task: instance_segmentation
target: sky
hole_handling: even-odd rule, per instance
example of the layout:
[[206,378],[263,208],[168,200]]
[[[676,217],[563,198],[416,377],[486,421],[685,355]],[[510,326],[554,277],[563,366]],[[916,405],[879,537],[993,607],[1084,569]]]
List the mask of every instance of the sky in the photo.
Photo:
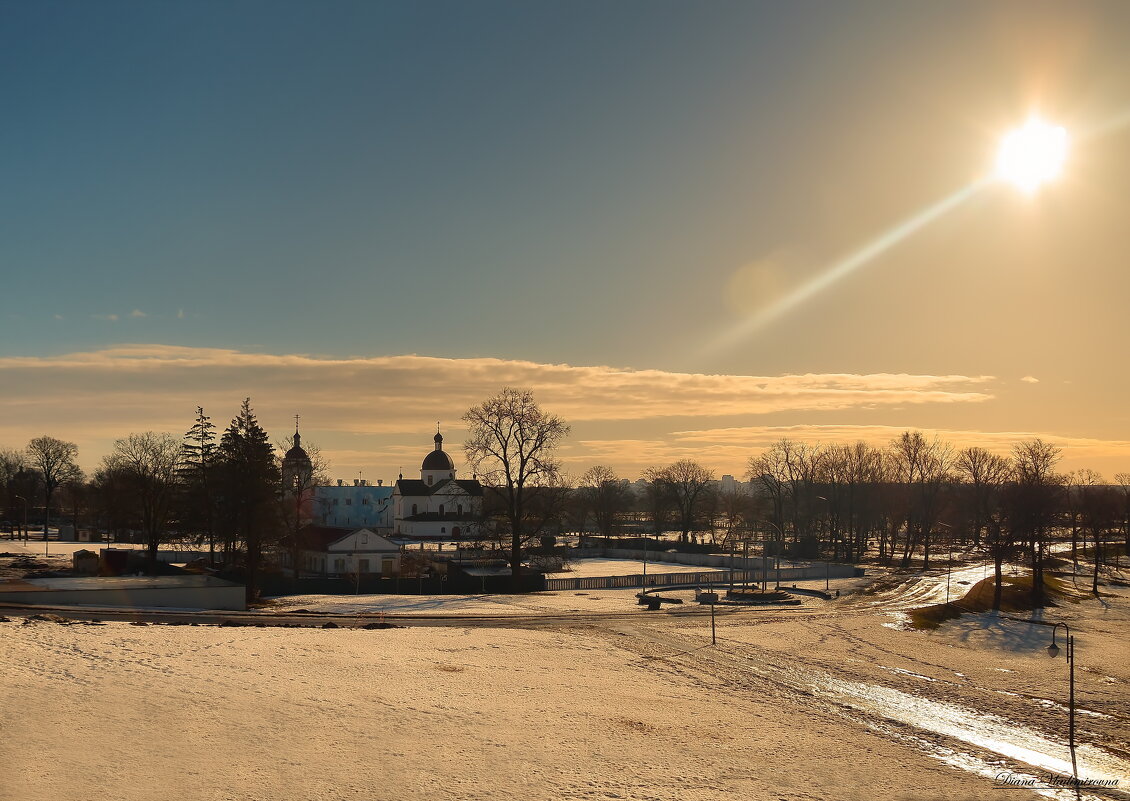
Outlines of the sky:
[[[547,2],[344,2],[72,2],[0,0],[0,182],[0,447],[17,448],[41,433],[75,441],[88,471],[131,430],[186,431],[199,404],[223,428],[247,396],[276,441],[301,417],[304,442],[319,446],[337,478],[414,476],[440,421],[449,450],[459,451],[462,413],[506,385],[532,389],[541,405],[573,426],[561,455],[570,473],[606,463],[627,477],[683,457],[740,477],[749,458],[782,436],[813,442],[887,441],[909,427],[1005,452],[1016,440],[1039,435],[1064,448],[1063,467],[1130,473],[1125,257],[1130,243],[1130,5],[1123,2]],[[1030,195],[988,178],[1001,136],[1035,113],[1067,129],[1072,144],[1063,176]]]

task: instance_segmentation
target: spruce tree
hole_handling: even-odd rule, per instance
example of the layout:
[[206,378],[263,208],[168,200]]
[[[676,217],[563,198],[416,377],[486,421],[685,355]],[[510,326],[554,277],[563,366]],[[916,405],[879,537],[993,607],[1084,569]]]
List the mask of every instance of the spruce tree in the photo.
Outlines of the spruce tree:
[[218,457],[215,430],[215,426],[202,407],[197,406],[195,422],[185,435],[181,449],[182,457],[180,476],[182,484],[181,507],[181,521],[190,530],[201,531],[208,542],[210,564],[215,565],[215,470]]
[[278,531],[278,497],[281,481],[280,470],[267,434],[258,422],[247,398],[243,403],[239,415],[233,419],[221,438],[219,449],[220,503],[223,518],[234,541],[241,541],[246,551],[246,577],[248,598],[252,601],[258,594],[258,577],[263,547],[271,542]]

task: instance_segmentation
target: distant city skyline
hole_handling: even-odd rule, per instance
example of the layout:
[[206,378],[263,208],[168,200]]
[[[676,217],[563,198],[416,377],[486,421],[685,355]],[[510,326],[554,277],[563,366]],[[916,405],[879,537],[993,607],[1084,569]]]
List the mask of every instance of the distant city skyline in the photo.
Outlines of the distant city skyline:
[[[1121,2],[794,3],[722,2],[277,2],[7,2],[0,10],[0,83],[10,124],[0,129],[0,250],[5,264],[0,317],[0,447],[20,448],[40,433],[78,442],[86,470],[131,430],[186,431],[199,404],[222,430],[247,395],[273,439],[284,438],[301,412],[304,440],[322,448],[336,477],[389,478],[416,470],[440,419],[451,451],[459,451],[461,413],[505,385],[526,387],[574,428],[562,455],[574,475],[600,462],[633,479],[641,469],[688,457],[741,478],[746,460],[777,439],[885,442],[909,427],[1005,452],[1014,440],[1038,436],[1064,447],[1064,467],[1130,473],[1130,380],[1125,371],[1130,135],[1130,6]],[[767,312],[901,223],[989,173],[1000,137],[1036,112],[1073,134],[1063,177],[1030,196],[996,184],[879,252],[834,284],[771,317]]]

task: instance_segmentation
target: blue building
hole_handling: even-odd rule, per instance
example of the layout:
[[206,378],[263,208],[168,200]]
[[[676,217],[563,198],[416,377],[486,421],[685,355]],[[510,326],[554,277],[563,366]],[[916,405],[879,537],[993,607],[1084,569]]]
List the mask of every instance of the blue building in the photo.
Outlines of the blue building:
[[375,531],[392,528],[391,501],[394,486],[384,486],[380,480],[375,486],[364,479],[355,479],[351,485],[339,479],[335,485],[316,487],[314,495],[313,518],[318,525],[336,528],[351,529],[368,528]]

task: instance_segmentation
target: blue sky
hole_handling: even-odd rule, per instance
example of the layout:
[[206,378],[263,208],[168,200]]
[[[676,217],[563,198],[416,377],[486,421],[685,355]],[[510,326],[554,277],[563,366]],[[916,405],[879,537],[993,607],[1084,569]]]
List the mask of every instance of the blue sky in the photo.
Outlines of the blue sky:
[[[1129,420],[1120,406],[1128,381],[1110,373],[1125,343],[1127,130],[1119,126],[1073,151],[1074,173],[1034,200],[994,188],[945,216],[790,313],[721,348],[709,346],[744,320],[913,213],[968,184],[987,170],[1000,135],[1035,109],[1075,130],[1101,128],[1130,109],[1130,72],[1124,40],[1130,7],[1122,3],[337,2],[0,2],[0,90],[8,123],[0,128],[0,252],[4,277],[0,358],[45,360],[127,344],[358,359],[406,355],[741,376],[903,374],[994,378],[991,402],[856,408],[700,415],[690,428],[746,425],[883,425],[1121,440]],[[637,416],[629,439],[662,443],[691,421],[658,424]],[[296,386],[292,397],[260,398],[276,414],[314,403]],[[20,444],[19,407],[7,411],[0,444]],[[85,414],[61,410],[41,426],[64,432]],[[481,398],[451,387],[450,420]],[[329,442],[348,434],[346,423],[310,420]],[[260,388],[227,379],[233,414],[242,396]],[[189,391],[165,402],[196,406]],[[612,436],[593,422],[592,442]]]

